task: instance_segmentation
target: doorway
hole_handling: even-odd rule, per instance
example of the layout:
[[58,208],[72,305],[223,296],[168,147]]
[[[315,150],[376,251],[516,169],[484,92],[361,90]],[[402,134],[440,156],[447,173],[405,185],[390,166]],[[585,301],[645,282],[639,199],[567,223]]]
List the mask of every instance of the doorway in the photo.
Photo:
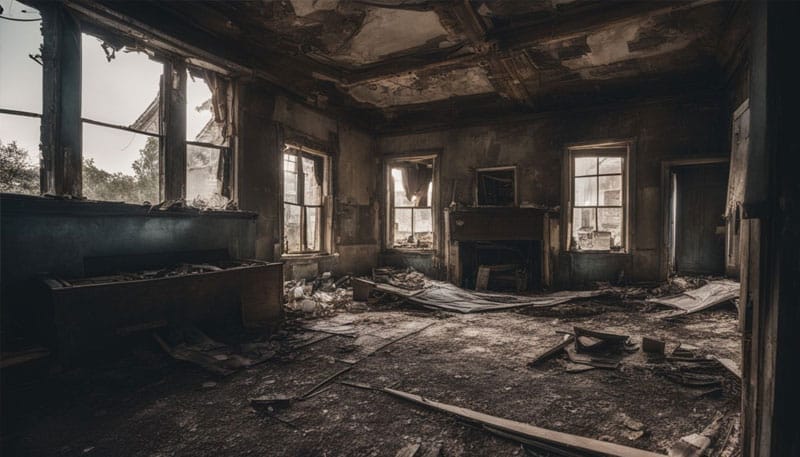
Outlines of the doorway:
[[725,271],[725,219],[728,173],[728,162],[690,164],[670,167],[670,211],[669,224],[670,272],[680,274],[724,275]]

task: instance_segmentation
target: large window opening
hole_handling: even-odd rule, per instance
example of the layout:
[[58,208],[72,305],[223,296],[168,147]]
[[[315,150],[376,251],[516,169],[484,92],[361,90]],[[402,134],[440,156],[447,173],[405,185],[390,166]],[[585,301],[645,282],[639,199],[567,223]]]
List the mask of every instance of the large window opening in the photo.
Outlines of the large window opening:
[[389,198],[389,247],[401,249],[432,249],[434,245],[433,216],[432,208],[433,192],[433,176],[434,158],[429,158],[396,160],[390,163],[389,168],[388,192]]
[[189,70],[187,75],[186,112],[187,167],[186,178],[186,201],[191,206],[201,208],[224,208],[230,202],[230,174],[231,152],[229,145],[229,134],[226,130],[227,126],[227,84],[223,87],[217,87],[217,97],[210,88],[216,84],[224,84],[220,78],[212,74]]
[[320,253],[324,251],[325,212],[324,207],[328,184],[329,162],[327,155],[296,146],[286,145],[283,155],[283,200],[284,204],[283,227],[283,250],[284,254]]
[[40,124],[42,105],[42,75],[41,52],[42,41],[40,16],[37,10],[17,2],[12,2],[5,7],[2,16],[15,20],[3,20],[0,29],[0,192],[4,192],[39,195],[40,191]]
[[571,215],[570,248],[576,251],[603,251],[620,252],[626,250],[626,226],[627,198],[626,163],[628,155],[628,148],[626,144],[613,144],[574,148],[570,149],[571,189],[572,200]]
[[161,200],[159,155],[161,137],[160,114],[160,83],[163,72],[163,64],[151,60],[147,54],[124,47],[120,48],[89,35],[82,34],[82,76],[83,158],[83,195],[90,199],[134,203],[156,203]]

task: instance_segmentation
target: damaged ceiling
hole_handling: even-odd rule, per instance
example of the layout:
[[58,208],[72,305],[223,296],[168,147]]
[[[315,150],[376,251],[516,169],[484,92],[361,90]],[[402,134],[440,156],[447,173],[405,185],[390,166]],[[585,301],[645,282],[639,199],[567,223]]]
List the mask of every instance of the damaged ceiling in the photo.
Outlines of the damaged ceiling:
[[[375,113],[390,121],[403,112],[418,112],[423,107],[445,107],[451,116],[461,104],[497,98],[490,106],[533,111],[559,95],[577,93],[585,97],[608,87],[620,87],[626,80],[643,86],[657,80],[685,81],[689,76],[711,80],[721,73],[719,42],[737,3],[702,0],[690,2],[603,2],[595,0],[497,0],[493,1],[355,0],[266,0],[233,2],[104,2],[106,12],[120,13],[157,28],[163,23],[171,26],[160,30],[205,49],[220,49],[226,56],[317,106],[343,109],[375,120]],[[71,2],[87,9],[99,6],[78,0]]]

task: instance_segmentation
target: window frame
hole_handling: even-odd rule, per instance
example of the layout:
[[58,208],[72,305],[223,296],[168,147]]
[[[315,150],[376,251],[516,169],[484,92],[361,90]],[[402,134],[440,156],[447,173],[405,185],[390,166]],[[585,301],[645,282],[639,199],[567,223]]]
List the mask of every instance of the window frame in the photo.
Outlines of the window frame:
[[[288,257],[329,255],[329,249],[327,236],[328,228],[328,208],[327,199],[330,194],[330,184],[331,156],[327,153],[304,146],[287,142],[280,154],[281,223],[281,257]],[[323,159],[323,177],[321,201],[319,205],[305,205],[304,180],[305,174],[302,169],[302,161],[303,157],[311,159],[317,157]],[[289,252],[286,247],[285,240],[286,225],[285,216],[286,205],[295,206],[301,208],[300,215],[301,251]],[[295,150],[294,155],[300,159],[295,161],[295,172],[297,176],[297,203],[286,201],[285,190],[285,156],[289,150]],[[319,223],[320,229],[320,250],[308,250],[306,208],[316,208],[320,210],[321,219]]]
[[[584,143],[568,146],[565,150],[565,177],[566,185],[564,186],[566,211],[562,218],[564,230],[564,251],[577,254],[627,254],[632,251],[629,227],[631,209],[629,192],[631,161],[633,140],[608,140],[610,141]],[[574,211],[579,208],[595,208],[595,224],[598,224],[598,213],[600,208],[620,208],[622,213],[621,233],[621,249],[597,250],[579,250],[573,243],[572,225],[574,220]],[[603,176],[621,176],[621,205],[600,205],[599,194],[599,181],[597,188],[597,205],[575,205],[575,179],[579,177],[594,177],[598,179]],[[597,173],[589,175],[575,175],[575,159],[581,157],[619,157],[623,159],[621,173],[600,173],[598,164]],[[624,148],[624,152],[618,151]]]
[[[435,252],[438,246],[439,226],[436,215],[438,190],[437,186],[438,178],[438,154],[407,155],[403,154],[387,158],[384,162],[384,186],[386,211],[385,215],[384,236],[383,250],[412,253],[424,253]],[[394,207],[394,180],[392,176],[392,170],[398,163],[410,161],[419,161],[422,160],[430,160],[432,167],[431,190],[431,200],[429,206],[423,207]],[[426,248],[394,246],[394,208],[412,208],[412,234],[413,232],[413,209],[431,208],[431,225],[433,236],[432,247]]]

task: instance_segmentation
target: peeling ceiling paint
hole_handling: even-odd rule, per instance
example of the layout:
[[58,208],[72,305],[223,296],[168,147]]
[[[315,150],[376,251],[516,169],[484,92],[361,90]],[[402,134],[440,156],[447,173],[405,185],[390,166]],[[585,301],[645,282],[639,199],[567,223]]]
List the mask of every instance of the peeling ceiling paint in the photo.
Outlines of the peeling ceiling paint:
[[340,0],[290,0],[295,13],[298,17],[304,17],[312,14],[318,11],[326,11],[335,10]]
[[370,8],[367,13],[361,28],[357,34],[352,38],[344,51],[332,58],[342,61],[361,64],[375,62],[388,55],[422,46],[438,38],[446,40],[448,33],[440,23],[438,15],[433,11],[409,11],[397,9],[379,8]]
[[357,85],[350,88],[349,93],[352,97],[361,102],[368,103],[381,108],[430,102],[460,96],[472,95],[493,92],[494,88],[485,69],[481,67],[470,67],[421,76],[413,73],[393,77],[376,82]]

